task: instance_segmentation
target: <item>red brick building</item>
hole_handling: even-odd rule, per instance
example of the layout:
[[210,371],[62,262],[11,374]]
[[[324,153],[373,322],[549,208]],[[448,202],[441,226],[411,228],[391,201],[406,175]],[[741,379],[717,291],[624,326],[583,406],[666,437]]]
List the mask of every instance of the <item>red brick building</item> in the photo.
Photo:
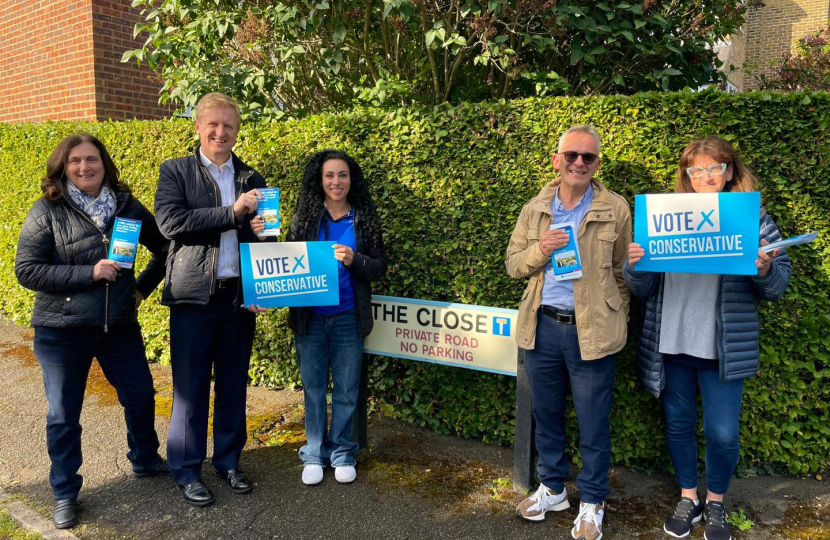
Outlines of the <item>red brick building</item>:
[[138,10],[131,7],[131,0],[0,0],[0,122],[15,123],[64,119],[68,120],[145,119],[169,117],[171,112],[158,105],[158,92],[162,83],[150,81],[151,70],[145,68],[139,69],[135,63],[121,63],[120,59],[126,50],[136,48],[143,42],[142,38],[133,40],[133,28],[139,17]]

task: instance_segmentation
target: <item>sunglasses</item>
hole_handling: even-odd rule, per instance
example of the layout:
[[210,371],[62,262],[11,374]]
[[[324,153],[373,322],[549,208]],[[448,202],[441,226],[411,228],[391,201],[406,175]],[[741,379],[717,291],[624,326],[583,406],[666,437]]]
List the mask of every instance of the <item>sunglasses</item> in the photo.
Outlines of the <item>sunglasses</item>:
[[593,153],[582,153],[574,151],[567,151],[561,153],[567,163],[572,164],[581,156],[584,164],[589,165],[593,164],[598,157],[598,155]]

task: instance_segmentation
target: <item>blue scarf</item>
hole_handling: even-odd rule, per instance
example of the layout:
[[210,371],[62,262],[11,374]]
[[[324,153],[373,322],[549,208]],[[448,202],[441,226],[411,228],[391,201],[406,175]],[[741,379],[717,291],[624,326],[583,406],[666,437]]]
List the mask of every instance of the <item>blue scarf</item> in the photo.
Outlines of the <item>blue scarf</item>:
[[68,193],[73,202],[88,216],[99,229],[103,232],[106,226],[116,209],[116,199],[106,184],[103,184],[100,194],[97,198],[91,196],[83,192],[68,180],[66,183]]

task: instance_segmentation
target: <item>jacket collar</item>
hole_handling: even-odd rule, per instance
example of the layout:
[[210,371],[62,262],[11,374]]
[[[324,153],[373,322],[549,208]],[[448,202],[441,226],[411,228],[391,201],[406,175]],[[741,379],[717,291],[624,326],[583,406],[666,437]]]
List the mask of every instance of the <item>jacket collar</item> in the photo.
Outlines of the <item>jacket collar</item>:
[[[240,160],[236,154],[232,152],[231,154],[232,158],[232,163],[236,180],[244,184],[247,183],[247,179],[253,174],[254,169],[246,164],[241,160]],[[199,151],[201,145],[197,145],[194,150],[193,156],[196,160],[196,162],[200,167],[204,168]]]
[[[557,179],[544,186],[537,195],[528,204],[534,210],[548,214],[552,214],[550,209],[558,187],[561,181]],[[602,210],[611,208],[611,201],[609,192],[602,183],[595,179],[591,179],[591,184],[593,191],[593,200],[591,206],[591,210]]]

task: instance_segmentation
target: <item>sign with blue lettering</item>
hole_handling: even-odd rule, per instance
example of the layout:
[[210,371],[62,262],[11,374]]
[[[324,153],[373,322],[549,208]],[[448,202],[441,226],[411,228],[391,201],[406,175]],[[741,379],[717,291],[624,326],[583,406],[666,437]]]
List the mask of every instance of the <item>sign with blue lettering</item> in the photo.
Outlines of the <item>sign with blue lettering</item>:
[[326,306],[339,304],[338,262],[334,257],[333,242],[288,242],[264,243],[240,243],[241,268],[244,302],[246,306],[254,304],[264,307]]
[[635,221],[634,240],[643,247],[646,255],[634,266],[637,271],[701,273],[714,274],[757,275],[755,261],[758,257],[760,210],[760,192],[744,193],[669,194],[635,195]]

